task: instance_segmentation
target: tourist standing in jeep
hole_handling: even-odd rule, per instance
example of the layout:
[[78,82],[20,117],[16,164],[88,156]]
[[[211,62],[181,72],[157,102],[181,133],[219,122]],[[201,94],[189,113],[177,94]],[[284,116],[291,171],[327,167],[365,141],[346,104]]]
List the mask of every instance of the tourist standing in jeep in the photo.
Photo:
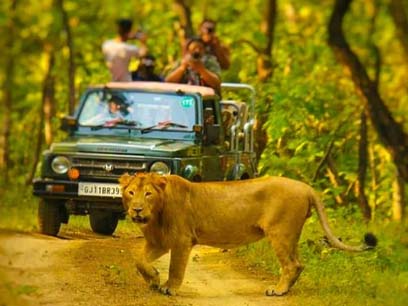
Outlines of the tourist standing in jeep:
[[216,34],[216,21],[209,19],[204,19],[201,23],[199,29],[199,33],[200,37],[203,41],[205,46],[205,51],[207,54],[215,56],[222,70],[228,69],[230,65],[230,49],[224,44],[220,40]]
[[[129,71],[129,64],[132,57],[141,57],[147,54],[146,40],[147,36],[142,32],[138,31],[135,33],[132,32],[132,21],[128,19],[121,19],[117,21],[118,31],[118,35],[116,38],[105,41],[102,46],[102,50],[104,55],[107,66],[112,76],[112,81],[131,81],[131,74]],[[131,39],[138,39],[141,43],[140,47],[127,43],[127,41]]]
[[185,54],[179,65],[165,79],[166,82],[181,83],[211,87],[218,93],[220,92],[220,87],[221,81],[220,77],[221,69],[215,57],[205,53],[205,46],[203,41],[197,37],[193,37],[186,43],[185,50]]

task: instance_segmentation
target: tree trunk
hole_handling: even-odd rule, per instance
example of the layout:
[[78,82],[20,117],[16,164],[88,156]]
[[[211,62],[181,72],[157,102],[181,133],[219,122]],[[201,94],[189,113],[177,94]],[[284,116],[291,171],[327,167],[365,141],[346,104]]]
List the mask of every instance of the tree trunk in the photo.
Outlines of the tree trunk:
[[48,66],[46,76],[44,81],[43,90],[43,95],[42,102],[44,117],[44,132],[46,144],[49,146],[53,141],[52,119],[54,116],[55,101],[54,97],[55,89],[55,78],[53,75],[53,69],[55,60],[54,51],[52,47],[48,55]]
[[404,5],[403,0],[391,0],[390,5],[390,11],[394,21],[396,28],[397,35],[405,53],[405,57],[408,64],[408,20],[406,8]]
[[2,170],[4,182],[7,183],[9,178],[8,176],[10,167],[10,134],[12,122],[11,118],[13,102],[13,91],[12,93],[15,67],[13,47],[15,36],[15,20],[17,0],[13,0],[10,5],[9,12],[9,18],[6,31],[6,46],[8,46],[4,52],[7,59],[4,73],[5,77],[3,88],[3,123],[2,132],[0,138],[0,170]]
[[359,153],[358,176],[357,187],[358,199],[359,205],[365,220],[367,221],[371,220],[371,209],[368,202],[365,192],[365,186],[367,166],[368,156],[368,142],[367,123],[367,119],[364,110],[361,114],[360,130]]
[[[34,177],[38,162],[41,154],[44,135],[45,133],[46,144],[51,144],[47,142],[52,141],[50,127],[51,112],[50,111],[54,102],[55,80],[53,73],[54,66],[55,60],[54,50],[50,48],[50,50],[47,55],[48,59],[48,65],[46,75],[44,78],[42,90],[42,102],[39,115],[40,119],[38,124],[37,139],[34,152],[32,168],[26,179],[26,185],[31,184],[32,180]],[[43,130],[46,132],[43,134]],[[47,120],[49,121],[47,124]]]
[[[258,77],[261,82],[265,82],[272,77],[273,72],[272,61],[272,53],[274,38],[274,32],[277,15],[277,0],[267,0],[264,17],[261,24],[261,29],[266,38],[266,45],[264,49],[259,49],[257,61],[257,71]],[[272,101],[270,97],[265,97],[264,103],[264,107],[261,113],[258,114],[255,130],[255,135],[256,143],[255,148],[257,159],[258,161],[267,144],[268,140],[267,132],[264,127],[271,109]]]
[[379,195],[378,192],[380,183],[379,174],[376,167],[377,167],[376,152],[374,148],[374,144],[369,144],[368,152],[369,154],[369,162],[370,168],[369,166],[371,176],[370,187],[371,192],[370,193],[372,211],[372,215],[376,213],[375,212],[379,199]]
[[262,52],[258,54],[257,63],[257,69],[258,77],[262,83],[271,78],[273,72],[272,69],[272,52],[274,37],[274,30],[276,22],[277,9],[277,5],[276,0],[267,0],[266,7],[264,17],[261,24],[261,30],[266,38],[266,45]]
[[[360,116],[360,130],[359,153],[358,178],[356,186],[357,196],[360,208],[364,218],[367,222],[371,220],[372,212],[365,192],[366,180],[366,176],[368,165],[368,136],[367,117],[363,109]],[[374,54],[375,63],[374,66],[375,72],[374,83],[377,90],[379,83],[381,68],[381,58],[379,48],[375,44],[372,38],[375,32],[375,28],[376,20],[378,14],[378,10],[374,2],[373,13],[370,24],[370,31],[369,29],[370,41],[369,46]]]
[[354,84],[364,97],[365,107],[374,127],[378,134],[380,139],[390,153],[401,176],[408,183],[408,135],[404,133],[402,126],[394,120],[389,110],[380,96],[376,86],[375,82],[371,81],[364,66],[356,55],[350,48],[344,36],[342,28],[342,23],[344,16],[347,12],[352,0],[336,0],[335,6],[330,19],[329,28],[329,43],[332,48],[335,55],[342,64],[349,69]]
[[[268,119],[268,115],[269,113],[268,111],[264,111],[262,112],[258,112],[256,122],[254,128],[254,137],[256,141],[255,140],[254,148],[256,155],[257,160],[259,161],[263,152],[267,145],[268,141],[268,137],[265,125]],[[271,99],[270,97],[265,97],[264,101],[263,101],[266,105],[267,108],[270,109]]]
[[177,30],[180,42],[183,49],[184,49],[185,43],[188,38],[193,36],[194,35],[194,31],[191,19],[191,9],[189,5],[186,0],[174,0],[173,4],[175,9],[179,16],[179,23],[177,26]]
[[68,106],[69,114],[73,114],[75,107],[76,96],[75,91],[75,70],[74,51],[74,47],[71,29],[69,23],[69,18],[65,9],[64,8],[64,0],[57,0],[56,4],[61,14],[63,28],[66,34],[66,44],[68,51],[68,74],[69,96],[69,101]]
[[[330,154],[329,154],[327,158],[327,163],[328,167],[327,169],[327,173],[331,182],[334,187],[338,189],[339,188],[347,185],[347,183],[339,174],[336,167],[333,159]],[[336,195],[335,196],[335,200],[338,205],[344,205],[348,204],[348,201],[346,197],[345,192],[343,192]]]
[[400,221],[404,220],[405,214],[405,199],[404,180],[400,177],[397,171],[396,176],[396,177],[393,183],[393,192],[392,213],[392,219],[395,221],[402,222]]

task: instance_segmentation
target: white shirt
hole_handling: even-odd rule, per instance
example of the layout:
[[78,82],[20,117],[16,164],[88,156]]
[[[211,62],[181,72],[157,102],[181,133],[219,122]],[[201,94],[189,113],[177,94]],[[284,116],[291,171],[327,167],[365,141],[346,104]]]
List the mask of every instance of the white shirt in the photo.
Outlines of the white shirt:
[[129,64],[132,57],[140,57],[141,49],[136,46],[123,42],[115,40],[108,40],[103,43],[102,48],[106,63],[111,73],[112,77],[112,81],[131,81],[131,75],[128,69]]

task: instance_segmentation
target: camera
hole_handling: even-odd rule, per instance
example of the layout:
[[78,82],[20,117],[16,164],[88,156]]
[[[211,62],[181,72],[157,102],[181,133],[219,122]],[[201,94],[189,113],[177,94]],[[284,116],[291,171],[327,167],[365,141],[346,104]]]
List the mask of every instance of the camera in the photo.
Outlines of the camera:
[[212,34],[214,32],[214,28],[212,27],[208,27],[207,26],[206,31],[208,34]]
[[194,60],[198,60],[202,57],[201,56],[200,52],[194,52],[192,55],[192,56]]

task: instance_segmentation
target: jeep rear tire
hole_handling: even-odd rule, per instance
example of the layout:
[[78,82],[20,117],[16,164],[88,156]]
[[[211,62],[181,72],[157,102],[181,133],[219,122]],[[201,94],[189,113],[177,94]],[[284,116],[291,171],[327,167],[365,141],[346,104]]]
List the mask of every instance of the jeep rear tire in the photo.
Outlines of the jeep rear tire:
[[94,232],[99,234],[108,235],[112,235],[114,232],[117,226],[118,222],[118,215],[108,211],[92,211],[89,216],[90,221],[90,225],[93,231]]
[[38,221],[39,229],[40,233],[52,236],[56,236],[60,230],[61,220],[61,202],[54,200],[48,200],[42,199],[39,204],[38,213]]

